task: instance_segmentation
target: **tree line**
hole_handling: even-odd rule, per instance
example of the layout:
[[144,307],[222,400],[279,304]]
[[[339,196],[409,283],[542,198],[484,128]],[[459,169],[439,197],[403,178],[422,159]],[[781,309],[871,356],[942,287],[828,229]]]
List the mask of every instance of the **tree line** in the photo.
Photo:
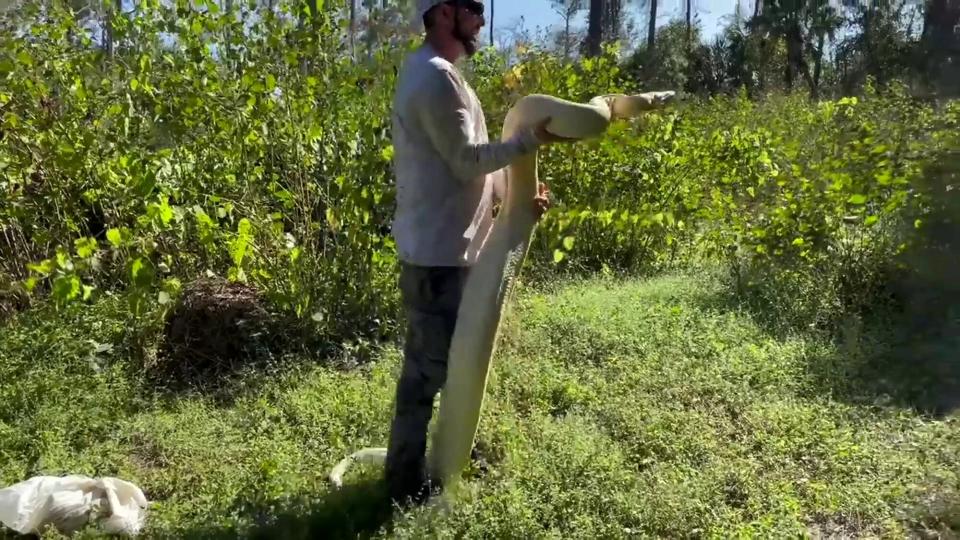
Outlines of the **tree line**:
[[[486,0],[490,44],[508,56],[518,45],[546,48],[569,60],[600,55],[604,47],[614,45],[621,49],[625,68],[646,85],[680,88],[693,93],[708,94],[745,88],[751,93],[804,88],[813,98],[825,93],[847,95],[857,92],[868,81],[882,85],[892,80],[904,80],[923,90],[954,95],[960,93],[960,0],[738,0],[736,10],[725,18],[725,25],[708,40],[694,0],[676,0],[679,4],[664,5],[663,0],[550,0],[557,16],[555,25],[535,36],[522,28],[498,27],[496,0]],[[411,0],[305,0],[306,11],[323,10],[336,13],[344,23],[344,52],[360,59],[372,60],[379,47],[407,40],[419,30],[409,15],[416,4]],[[90,22],[107,54],[112,54],[117,43],[114,33],[114,17],[136,9],[134,0],[67,0],[76,15]],[[228,11],[237,8],[251,12],[273,10],[278,0],[158,0],[162,3],[211,4]],[[680,16],[664,22],[665,10],[679,7]],[[496,41],[497,32],[508,39]]]

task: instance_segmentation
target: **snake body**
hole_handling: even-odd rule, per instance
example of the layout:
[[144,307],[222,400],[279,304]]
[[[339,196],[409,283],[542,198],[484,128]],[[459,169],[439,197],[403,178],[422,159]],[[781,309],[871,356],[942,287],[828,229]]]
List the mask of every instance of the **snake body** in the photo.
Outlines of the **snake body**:
[[[429,460],[430,477],[439,480],[446,492],[454,487],[467,463],[477,430],[491,362],[494,354],[503,311],[524,262],[537,221],[533,201],[538,192],[537,151],[515,159],[506,169],[506,194],[502,209],[496,218],[490,234],[467,278],[449,351],[447,380],[441,392],[439,411],[432,438]],[[501,138],[508,141],[518,130],[541,123],[549,117],[548,131],[558,136],[580,140],[602,136],[612,121],[632,118],[665,104],[674,97],[674,92],[651,92],[637,95],[614,94],[598,96],[583,104],[541,94],[528,95],[517,101],[506,116]],[[337,487],[341,486],[343,477],[352,463],[382,464],[386,457],[387,448],[365,448],[345,457],[328,474],[329,481]]]

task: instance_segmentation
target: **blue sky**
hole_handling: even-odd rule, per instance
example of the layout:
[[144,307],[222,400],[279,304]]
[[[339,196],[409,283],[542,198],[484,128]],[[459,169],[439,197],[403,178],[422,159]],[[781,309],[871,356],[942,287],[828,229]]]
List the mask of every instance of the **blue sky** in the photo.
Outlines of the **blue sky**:
[[[513,26],[524,16],[524,28],[534,32],[537,26],[545,27],[560,23],[561,18],[551,7],[551,0],[497,0],[495,6],[495,31]],[[723,26],[723,17],[733,14],[737,1],[741,2],[744,13],[751,13],[754,0],[693,0],[694,12],[699,18],[705,37],[710,38]],[[660,0],[658,8],[658,25],[664,24],[673,18],[683,18],[687,0]],[[635,13],[639,11],[637,0],[631,0],[628,4],[630,10]],[[646,17],[641,16],[636,19],[645,29]],[[645,36],[647,31],[642,30],[640,35]],[[490,1],[485,2],[489,11]]]

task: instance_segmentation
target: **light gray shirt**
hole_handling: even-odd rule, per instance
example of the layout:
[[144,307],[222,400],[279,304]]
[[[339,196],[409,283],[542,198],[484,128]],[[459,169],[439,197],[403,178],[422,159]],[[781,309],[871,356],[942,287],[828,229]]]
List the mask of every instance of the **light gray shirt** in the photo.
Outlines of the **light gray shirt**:
[[489,143],[484,113],[475,93],[455,66],[437,54],[429,44],[424,44],[405,59],[399,74],[392,112],[393,164],[396,177],[397,204],[392,228],[400,259],[411,264],[425,266],[468,266],[473,264],[491,229],[494,197],[502,198],[505,191],[505,167],[517,157],[535,150],[539,143],[532,129],[522,131],[511,141]]

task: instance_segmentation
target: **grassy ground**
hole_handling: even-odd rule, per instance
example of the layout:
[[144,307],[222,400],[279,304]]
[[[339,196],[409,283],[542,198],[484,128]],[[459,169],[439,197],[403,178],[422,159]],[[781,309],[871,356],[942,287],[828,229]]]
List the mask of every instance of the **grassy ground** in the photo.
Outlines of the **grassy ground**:
[[116,315],[123,306],[105,302],[86,314],[29,312],[0,330],[0,485],[38,474],[114,475],[139,483],[153,502],[145,537],[354,537],[358,534],[404,538],[443,537],[537,538],[869,536],[900,537],[928,532],[954,538],[960,526],[960,421],[948,406],[925,413],[925,402],[947,403],[928,372],[898,363],[884,331],[869,330],[839,345],[811,335],[784,336],[767,330],[762,316],[734,309],[717,280],[703,274],[621,283],[591,281],[566,285],[552,293],[523,293],[507,320],[478,439],[478,457],[462,502],[448,514],[425,508],[403,513],[386,508],[377,469],[355,470],[343,491],[331,494],[323,480],[331,465],[356,447],[385,444],[399,355],[393,348],[359,371],[342,371],[319,365],[301,366],[278,375],[254,377],[227,402],[202,395],[169,395],[152,390],[136,370],[123,363],[125,326]]

